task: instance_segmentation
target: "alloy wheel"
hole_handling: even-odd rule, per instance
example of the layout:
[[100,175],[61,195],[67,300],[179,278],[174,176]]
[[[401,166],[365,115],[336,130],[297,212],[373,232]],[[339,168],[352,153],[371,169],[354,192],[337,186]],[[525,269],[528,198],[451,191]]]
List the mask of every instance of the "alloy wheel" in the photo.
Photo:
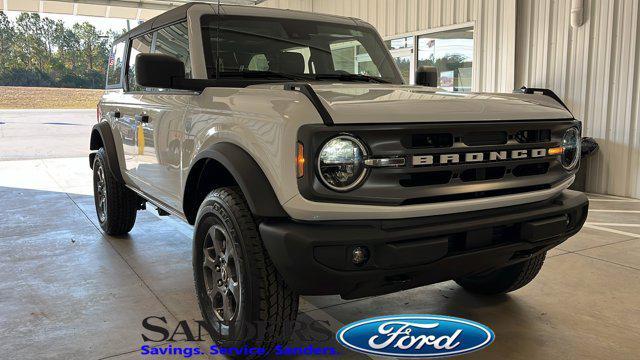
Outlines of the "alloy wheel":
[[225,228],[219,224],[213,224],[207,232],[203,247],[203,266],[204,280],[207,296],[210,302],[213,314],[221,327],[227,329],[236,319],[239,312],[240,304],[240,275],[235,247]]
[[98,162],[96,172],[97,172],[96,187],[96,199],[97,211],[99,219],[101,223],[106,221],[107,207],[107,196],[106,183],[104,169],[103,165]]

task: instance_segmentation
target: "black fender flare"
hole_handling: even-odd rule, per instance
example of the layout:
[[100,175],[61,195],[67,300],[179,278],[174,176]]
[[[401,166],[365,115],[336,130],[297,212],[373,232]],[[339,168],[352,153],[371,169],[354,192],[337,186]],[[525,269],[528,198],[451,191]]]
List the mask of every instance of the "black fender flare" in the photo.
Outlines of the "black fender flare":
[[[124,182],[118,161],[118,156],[111,127],[107,121],[103,121],[93,126],[90,141],[90,150],[94,151],[98,150],[102,147],[104,148],[107,155],[108,161],[107,167],[109,172],[120,182]],[[95,152],[92,152],[89,156],[90,166],[92,169],[93,165],[93,161],[95,157]]]
[[[198,161],[204,159],[212,159],[218,162],[228,170],[242,191],[253,214],[259,217],[272,218],[276,218],[289,217],[281,205],[268,179],[258,164],[250,154],[240,147],[234,144],[226,142],[221,142],[214,144],[197,154],[191,162],[189,176],[191,176],[191,170]],[[189,184],[189,181],[185,181],[185,187]],[[187,190],[186,187],[182,193],[186,194]]]

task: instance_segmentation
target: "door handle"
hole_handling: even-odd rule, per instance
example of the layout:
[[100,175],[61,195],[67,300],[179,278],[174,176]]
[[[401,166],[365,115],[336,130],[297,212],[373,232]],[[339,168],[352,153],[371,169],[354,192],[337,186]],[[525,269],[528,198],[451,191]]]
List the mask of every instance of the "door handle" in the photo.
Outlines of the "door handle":
[[149,121],[149,116],[146,114],[139,114],[134,116],[136,121],[140,121],[142,123],[148,123]]

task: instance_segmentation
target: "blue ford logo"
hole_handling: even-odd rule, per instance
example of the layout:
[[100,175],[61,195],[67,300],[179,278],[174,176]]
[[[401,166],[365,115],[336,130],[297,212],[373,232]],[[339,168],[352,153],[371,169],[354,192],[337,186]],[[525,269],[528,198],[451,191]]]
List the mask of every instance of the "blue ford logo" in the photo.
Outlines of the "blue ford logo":
[[340,329],[336,335],[338,342],[347,348],[360,352],[385,356],[402,357],[415,357],[419,358],[452,356],[479,350],[491,344],[495,337],[493,331],[484,325],[468,320],[454,317],[431,315],[397,315],[371,318],[352,323]]

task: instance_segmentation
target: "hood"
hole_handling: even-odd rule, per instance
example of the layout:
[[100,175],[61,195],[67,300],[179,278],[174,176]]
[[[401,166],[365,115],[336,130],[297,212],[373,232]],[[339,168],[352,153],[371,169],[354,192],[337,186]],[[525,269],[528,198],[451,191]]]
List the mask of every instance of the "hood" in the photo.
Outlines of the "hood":
[[573,118],[570,112],[552,98],[542,95],[479,93],[459,93],[449,92],[434,88],[415,86],[379,84],[322,83],[311,85],[326,107],[336,124],[404,123],[411,122],[455,122],[524,120]]

